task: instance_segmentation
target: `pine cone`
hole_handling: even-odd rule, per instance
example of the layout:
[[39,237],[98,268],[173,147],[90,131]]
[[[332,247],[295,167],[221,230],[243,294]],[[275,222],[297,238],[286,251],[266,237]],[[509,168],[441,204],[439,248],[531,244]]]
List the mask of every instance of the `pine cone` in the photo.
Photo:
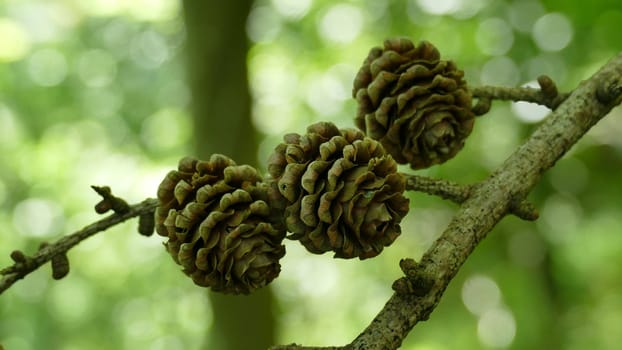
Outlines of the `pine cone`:
[[254,168],[247,165],[236,165],[234,161],[222,155],[214,154],[208,162],[187,157],[180,160],[178,170],[169,172],[160,185],[158,191],[159,206],[156,210],[156,233],[168,237],[165,247],[176,262],[182,266],[184,271],[197,285],[209,287],[216,291],[235,294],[246,294],[271,282],[280,272],[279,259],[285,255],[285,248],[281,243],[285,236],[285,230],[276,225],[268,203],[268,187]]
[[338,129],[333,123],[317,123],[307,128],[306,135],[290,134],[284,137],[285,142],[277,146],[269,161],[272,189],[276,196],[281,195],[286,227],[292,234],[288,238],[299,240],[310,252],[318,254],[333,250],[338,258],[369,258],[378,255],[384,247],[390,245],[401,232],[399,224],[408,211],[408,200],[403,195],[406,180],[397,171],[397,165],[391,156],[386,154],[381,144],[355,129]]
[[423,41],[417,46],[407,39],[389,39],[384,42],[384,49],[377,47],[372,49],[355,78],[353,94],[359,105],[355,121],[356,125],[370,137],[380,141],[388,152],[401,164],[409,163],[413,169],[424,168],[447,161],[456,155],[462,148],[465,140],[473,128],[474,116],[471,110],[471,95],[463,78],[463,71],[459,70],[452,61],[441,60],[438,50],[429,42]]

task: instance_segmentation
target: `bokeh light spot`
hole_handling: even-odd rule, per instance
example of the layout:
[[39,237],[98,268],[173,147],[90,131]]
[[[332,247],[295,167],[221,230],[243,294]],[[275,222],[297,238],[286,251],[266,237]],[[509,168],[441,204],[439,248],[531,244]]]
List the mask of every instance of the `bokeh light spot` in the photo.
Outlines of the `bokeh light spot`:
[[42,49],[33,53],[28,60],[28,73],[33,82],[41,86],[47,86],[45,87],[55,86],[63,82],[67,74],[68,66],[64,55],[60,51],[53,49]]
[[291,130],[291,126],[296,120],[292,118],[293,106],[300,103],[298,99],[299,84],[296,70],[291,61],[287,56],[275,54],[273,55],[255,55],[249,60],[250,80],[250,85],[253,97],[252,119],[254,124],[260,131],[270,135],[281,134],[287,130]]
[[512,102],[511,108],[515,116],[522,121],[529,123],[535,123],[539,122],[545,118],[551,111],[546,107],[538,104],[522,101],[517,102]]
[[19,233],[26,236],[39,237],[46,236],[56,232],[62,225],[62,210],[57,203],[48,199],[32,197],[19,202],[15,207],[13,213],[13,224]]
[[109,17],[116,16],[122,14],[128,15],[137,20],[144,21],[164,21],[173,19],[179,12],[179,2],[168,0],[80,0],[76,0],[82,11],[90,16]]
[[328,41],[339,43],[348,43],[356,39],[362,30],[364,19],[363,14],[360,8],[354,5],[348,4],[339,4],[331,7],[322,17],[318,25],[319,32],[322,38]]
[[133,17],[139,20],[150,21],[164,21],[171,20],[177,16],[179,12],[179,1],[163,0],[132,0],[130,1],[125,1],[125,5],[129,14]]
[[540,231],[549,242],[556,244],[561,244],[572,240],[576,235],[579,228],[579,224],[583,215],[583,210],[580,203],[575,197],[567,194],[553,194],[548,197],[541,209],[540,218],[536,223]]
[[314,74],[309,78],[308,83],[303,85],[308,87],[305,98],[308,105],[319,114],[324,115],[328,115],[335,114],[344,107],[344,101],[349,101],[352,97],[351,84],[352,86],[352,78],[356,73],[356,69],[352,66],[344,64],[338,64],[333,66],[323,74]]
[[[293,266],[286,271],[281,271],[285,280],[290,283],[290,290],[279,289],[279,292],[283,293],[287,297],[293,295],[302,296],[302,297],[316,300],[323,297],[336,292],[338,288],[338,284],[340,273],[338,266],[317,258],[316,256],[307,256],[301,253],[296,259],[291,261]],[[298,249],[296,253],[304,251]]]
[[341,82],[333,75],[327,73],[323,74],[314,74],[307,79],[302,85],[307,87],[305,99],[307,103],[313,110],[322,115],[329,115],[334,114],[341,109],[344,96],[349,96],[349,91],[345,89]]
[[262,42],[268,42],[274,39],[279,33],[281,26],[281,22],[278,13],[272,8],[268,6],[255,6],[251,11],[247,19],[246,28],[247,35],[252,41],[257,43]]
[[95,16],[112,16],[117,14],[121,12],[123,8],[123,0],[77,0],[76,2],[80,7],[81,11],[88,15]]
[[389,5],[389,0],[375,0],[366,2],[364,10],[365,10],[365,14],[371,21],[382,20],[386,16]]
[[271,135],[276,135],[281,134],[291,129],[292,125],[295,125],[296,120],[292,116],[294,112],[292,108],[286,105],[278,104],[279,105],[262,103],[259,101],[255,101],[253,105],[252,116],[252,120],[255,127],[262,132]]
[[490,55],[503,55],[509,51],[514,42],[514,35],[512,29],[505,20],[498,18],[489,18],[479,23],[476,33],[476,41],[477,45],[483,53]]
[[429,27],[440,22],[442,17],[438,16],[432,16],[426,12],[417,4],[417,0],[412,0],[407,3],[406,13],[411,23],[415,24],[417,26],[427,26]]
[[[513,102],[511,105],[511,109],[514,115],[520,120],[524,122],[530,123],[534,123],[539,122],[545,118],[550,112],[550,109],[544,106],[538,104],[522,101],[517,102]],[[533,81],[523,85],[525,87],[529,87],[538,88],[539,86],[537,82]]]
[[515,61],[506,56],[498,56],[490,59],[482,66],[480,80],[481,84],[497,86],[516,86],[520,80],[520,73]]
[[60,1],[49,2],[31,1],[20,1],[18,6],[11,7],[10,13],[20,22],[29,35],[30,39],[33,43],[39,43],[62,42],[66,37],[69,30],[73,29],[82,14],[77,11],[66,2]]
[[564,15],[560,13],[549,13],[539,18],[534,24],[532,32],[533,39],[539,48],[545,51],[558,51],[566,47],[571,41],[573,37],[573,29],[570,20]]
[[511,345],[516,334],[516,322],[513,315],[509,310],[502,308],[494,308],[483,314],[479,320],[477,330],[480,341],[487,346],[495,348],[505,348]]
[[79,57],[78,66],[78,74],[84,84],[90,87],[103,87],[109,85],[116,77],[117,71],[116,60],[109,52],[99,49],[93,49],[84,53]]
[[[116,115],[123,103],[124,95],[114,84],[108,86],[83,89],[80,95],[80,101],[85,114],[93,117],[105,119],[111,118]],[[115,126],[115,135],[121,135],[121,127],[118,122]]]
[[473,17],[482,11],[488,5],[491,0],[461,0],[457,7],[452,15],[455,18],[463,20],[468,19]]
[[170,51],[164,38],[157,32],[153,30],[146,30],[136,36],[132,42],[130,49],[130,52],[133,62],[139,66],[148,69],[154,69],[159,67],[170,58]]
[[429,14],[436,15],[444,15],[453,13],[458,7],[460,0],[415,0],[421,9]]
[[508,10],[508,17],[511,24],[515,29],[521,32],[528,33],[532,30],[533,25],[540,16],[544,15],[545,11],[540,1],[522,0],[520,1],[515,1],[508,5],[507,12]]
[[0,62],[8,62],[20,60],[28,53],[31,45],[31,41],[25,29],[17,22],[9,18],[0,18]]
[[462,289],[462,299],[465,306],[470,312],[476,315],[481,315],[491,309],[498,307],[501,300],[501,292],[496,282],[490,277],[483,275],[475,275],[468,278],[464,283]]
[[273,6],[280,15],[287,18],[292,20],[299,19],[305,16],[309,9],[312,3],[312,0],[272,0],[271,2]]
[[279,55],[259,55],[252,58],[250,64],[250,83],[253,95],[255,99],[267,104],[285,104],[289,103],[295,98],[298,87],[298,78],[289,58]]
[[113,54],[119,60],[123,59],[129,55],[131,41],[127,38],[132,38],[135,34],[137,28],[129,24],[121,18],[116,18],[111,20],[99,29],[99,34],[103,43],[104,48]]
[[18,118],[14,115],[13,111],[4,104],[0,103],[0,125],[3,127],[0,127],[0,146],[7,148],[11,148],[15,147],[19,145],[22,139],[23,133],[22,126]]
[[144,120],[141,130],[141,137],[147,146],[155,151],[164,151],[179,146],[188,142],[191,133],[190,118],[186,113],[181,110],[172,108],[166,108],[158,111]]

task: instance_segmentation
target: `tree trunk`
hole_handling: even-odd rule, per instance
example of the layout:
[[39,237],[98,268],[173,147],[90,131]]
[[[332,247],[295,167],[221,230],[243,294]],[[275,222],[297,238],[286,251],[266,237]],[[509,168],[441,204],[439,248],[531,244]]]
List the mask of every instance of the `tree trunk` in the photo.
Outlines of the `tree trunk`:
[[248,48],[248,41],[245,30],[245,23],[253,0],[224,2],[192,0],[184,0],[184,12],[186,24],[189,72],[188,79],[192,95],[192,108],[195,122],[194,129],[195,148],[199,155],[206,158],[213,153],[222,153],[233,158],[237,163],[253,165],[256,161],[256,133],[250,121],[250,95],[248,84],[246,59]]
[[[222,2],[195,0],[183,1],[187,35],[188,71],[188,81],[191,89],[195,148],[198,158],[205,159],[214,153],[222,153],[232,158],[239,164],[256,165],[257,136],[250,119],[250,108],[251,102],[248,84],[246,59],[248,48],[248,41],[245,30],[246,19],[252,4],[252,0]],[[266,349],[274,343],[274,316],[272,310],[273,296],[269,288],[264,288],[250,296],[228,296],[210,292],[213,316],[213,324],[204,348],[231,350]]]

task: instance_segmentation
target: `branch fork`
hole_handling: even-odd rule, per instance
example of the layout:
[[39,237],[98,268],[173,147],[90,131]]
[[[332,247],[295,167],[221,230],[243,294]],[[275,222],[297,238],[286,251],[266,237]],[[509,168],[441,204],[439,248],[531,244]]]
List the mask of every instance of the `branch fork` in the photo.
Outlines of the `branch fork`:
[[474,97],[478,98],[478,101],[472,110],[475,115],[480,116],[488,112],[491,107],[492,100],[496,99],[499,100],[522,101],[540,104],[554,110],[570,95],[567,93],[559,93],[556,85],[551,78],[546,75],[540,75],[537,79],[540,88],[522,87],[507,87],[485,86],[472,88],[471,92]]

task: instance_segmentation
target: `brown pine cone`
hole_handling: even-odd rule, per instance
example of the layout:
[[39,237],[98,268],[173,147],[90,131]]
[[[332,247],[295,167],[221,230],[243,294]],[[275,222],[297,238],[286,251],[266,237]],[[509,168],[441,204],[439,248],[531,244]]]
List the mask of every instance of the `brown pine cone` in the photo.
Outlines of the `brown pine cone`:
[[285,255],[285,247],[281,244],[286,232],[276,224],[268,202],[268,187],[254,168],[247,165],[236,165],[234,161],[222,155],[214,154],[208,162],[187,157],[180,160],[178,170],[169,172],[160,185],[158,191],[159,205],[156,210],[156,233],[168,237],[165,247],[176,262],[182,266],[184,271],[197,285],[209,287],[216,291],[234,294],[246,294],[271,282],[280,272],[279,259]]
[[268,169],[272,177],[271,183],[274,193],[282,198],[286,227],[292,234],[288,238],[299,240],[312,253],[320,254],[329,251],[335,252],[334,256],[340,258],[369,258],[378,255],[384,247],[390,245],[401,232],[399,223],[409,210],[408,200],[403,195],[406,180],[397,171],[397,164],[390,155],[386,154],[381,144],[355,129],[338,129],[333,123],[317,123],[307,128],[306,135],[290,134],[284,137],[285,142],[277,146],[269,161]]
[[383,48],[373,47],[354,80],[353,95],[359,104],[355,121],[356,125],[370,137],[380,141],[388,152],[401,164],[409,163],[413,169],[423,168],[442,163],[454,157],[463,146],[466,138],[471,132],[474,122],[474,115],[471,110],[471,95],[463,78],[464,73],[451,61],[441,60],[438,50],[428,42],[422,40],[417,47],[408,39],[399,38],[386,40]]

